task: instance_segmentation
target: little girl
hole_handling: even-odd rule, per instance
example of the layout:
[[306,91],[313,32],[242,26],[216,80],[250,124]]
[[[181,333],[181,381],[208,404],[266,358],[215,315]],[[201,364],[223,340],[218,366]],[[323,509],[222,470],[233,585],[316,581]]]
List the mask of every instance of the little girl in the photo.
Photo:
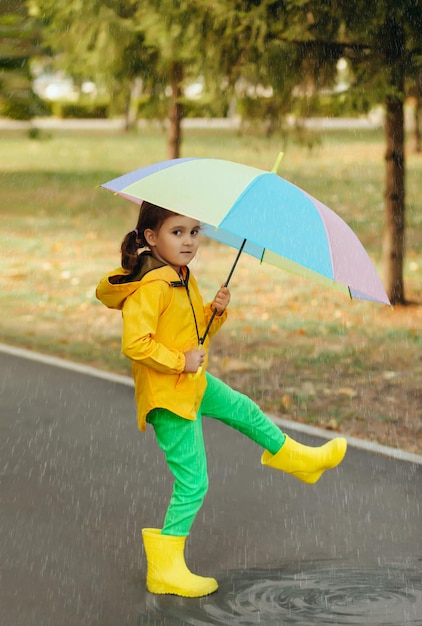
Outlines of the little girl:
[[336,467],[344,457],[347,445],[345,438],[336,438],[317,448],[301,445],[283,433],[248,396],[235,391],[206,371],[208,357],[209,337],[201,342],[212,313],[217,312],[209,333],[214,334],[226,320],[230,294],[227,287],[221,287],[212,302],[204,306],[195,277],[189,272],[188,265],[198,251],[200,223],[196,220],[145,202],[141,206],[137,227],[124,238],[121,248],[121,268],[106,275],[97,286],[97,296],[107,307],[121,310],[123,319],[122,351],[132,362],[139,428],[145,431],[147,423],[151,425],[174,478],[173,491],[162,529],[145,528],[142,532],[147,562],[147,588],[151,593],[198,597],[213,593],[218,587],[217,580],[192,574],[185,564],[184,544],[208,489],[207,465],[202,430],[202,416],[215,418],[243,433],[263,448],[262,464],[289,473],[305,483],[315,483],[325,470]]

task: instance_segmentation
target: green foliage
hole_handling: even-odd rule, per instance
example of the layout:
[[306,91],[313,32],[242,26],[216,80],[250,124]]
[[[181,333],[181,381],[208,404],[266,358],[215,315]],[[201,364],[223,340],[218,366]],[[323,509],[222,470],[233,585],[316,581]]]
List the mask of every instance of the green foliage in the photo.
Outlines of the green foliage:
[[63,119],[67,118],[106,119],[109,117],[109,104],[108,100],[100,99],[92,99],[86,100],[82,99],[76,102],[58,101],[51,103],[51,113],[55,116]]
[[[188,118],[215,118],[226,117],[228,104],[223,100],[215,102],[212,98],[203,98],[196,100],[184,98],[179,99],[183,106],[183,117]],[[138,99],[137,104],[137,113],[139,118],[151,120],[163,120],[167,118],[169,106],[170,98],[166,96],[153,95],[151,96],[143,96]]]
[[29,64],[30,59],[37,51],[38,33],[36,23],[28,17],[25,3],[9,2],[3,4],[0,9],[0,115],[19,120],[28,120],[35,116],[43,113],[43,108],[41,102],[32,91]]
[[54,65],[73,78],[77,84],[87,79],[95,82],[101,94],[106,94],[110,101],[109,111],[111,115],[121,114],[129,110],[134,82],[141,76],[147,85],[155,62],[153,50],[145,45],[143,33],[137,26],[135,16],[138,2],[110,0],[107,4],[99,0],[87,0],[83,2],[76,0],[31,0],[31,8],[43,23],[44,47],[50,50]]
[[137,104],[137,116],[143,119],[152,120],[163,120],[167,118],[168,112],[168,98],[164,96],[162,97],[155,95],[150,96],[145,96],[138,99]]
[[347,91],[342,93],[324,94],[316,94],[311,98],[295,98],[292,102],[292,107],[291,112],[295,114],[299,117],[333,117],[337,118],[344,117],[356,117],[368,114],[374,104],[373,99],[364,91],[357,94]]
[[203,97],[203,98],[196,100],[187,99],[187,98],[182,99],[184,115],[185,118],[222,118],[227,117],[228,111],[228,102],[223,99],[216,101],[212,98]]
[[28,89],[20,89],[18,93],[11,93],[9,97],[0,100],[0,115],[16,120],[20,120],[22,121],[29,120],[36,116],[42,116],[48,114],[48,107],[45,106],[44,102],[33,93],[31,89],[27,88]]
[[271,124],[272,131],[273,131],[282,127],[284,118],[284,113],[276,97],[269,98],[261,97],[246,97],[248,96],[238,99],[237,107],[237,111],[243,121],[263,122],[267,122]]

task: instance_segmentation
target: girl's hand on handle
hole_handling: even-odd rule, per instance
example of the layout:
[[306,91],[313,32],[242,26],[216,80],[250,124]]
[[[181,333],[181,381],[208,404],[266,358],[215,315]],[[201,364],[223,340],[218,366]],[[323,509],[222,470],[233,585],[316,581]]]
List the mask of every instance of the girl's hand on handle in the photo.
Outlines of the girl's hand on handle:
[[184,372],[193,374],[197,372],[201,367],[204,362],[206,353],[205,350],[199,350],[191,350],[184,353],[185,357],[185,367]]
[[227,286],[222,285],[219,290],[215,296],[213,301],[211,305],[213,309],[215,309],[218,315],[221,315],[229,304],[231,295],[229,290]]

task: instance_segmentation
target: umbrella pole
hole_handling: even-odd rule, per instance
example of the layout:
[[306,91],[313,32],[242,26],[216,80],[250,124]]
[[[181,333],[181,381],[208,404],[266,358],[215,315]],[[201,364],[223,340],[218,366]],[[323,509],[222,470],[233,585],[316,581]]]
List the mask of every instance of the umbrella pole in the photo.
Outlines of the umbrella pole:
[[[225,288],[228,286],[233,274],[245,245],[247,240],[244,239],[240,248],[227,278],[224,284]],[[207,336],[214,319],[218,311],[214,310],[208,324],[203,336],[199,342],[199,346],[202,346]]]

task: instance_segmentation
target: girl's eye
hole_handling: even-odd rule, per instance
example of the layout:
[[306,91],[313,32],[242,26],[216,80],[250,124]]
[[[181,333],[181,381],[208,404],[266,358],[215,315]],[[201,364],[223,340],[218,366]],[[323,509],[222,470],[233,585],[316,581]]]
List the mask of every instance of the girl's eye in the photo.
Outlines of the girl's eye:
[[197,229],[195,229],[191,231],[191,235],[194,236],[198,235],[199,234],[199,230]]

